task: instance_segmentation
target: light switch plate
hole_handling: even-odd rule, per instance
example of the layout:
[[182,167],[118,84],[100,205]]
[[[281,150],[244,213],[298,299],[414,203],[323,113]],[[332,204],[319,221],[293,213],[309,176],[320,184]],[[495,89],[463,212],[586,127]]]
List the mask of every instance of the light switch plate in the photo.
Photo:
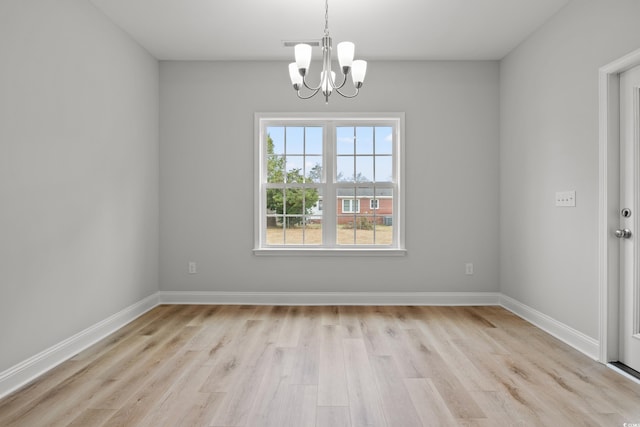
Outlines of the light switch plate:
[[576,207],[576,191],[562,191],[560,192],[556,192],[555,199],[555,206],[560,207]]

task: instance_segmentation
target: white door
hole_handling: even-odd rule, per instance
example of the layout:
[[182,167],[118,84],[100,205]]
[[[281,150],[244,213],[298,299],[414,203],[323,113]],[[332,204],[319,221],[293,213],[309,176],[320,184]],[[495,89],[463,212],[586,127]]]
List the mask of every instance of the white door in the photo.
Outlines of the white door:
[[615,235],[620,238],[620,260],[621,264],[620,279],[620,341],[619,358],[622,363],[640,372],[640,248],[638,244],[640,240],[640,66],[620,74],[620,151],[621,155],[620,172],[620,226]]

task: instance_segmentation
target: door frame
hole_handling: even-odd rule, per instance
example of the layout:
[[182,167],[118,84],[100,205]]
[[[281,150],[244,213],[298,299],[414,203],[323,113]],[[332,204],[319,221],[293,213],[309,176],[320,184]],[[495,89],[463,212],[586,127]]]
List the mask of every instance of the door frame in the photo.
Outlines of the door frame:
[[620,81],[619,74],[640,64],[640,49],[612,62],[599,69],[599,227],[598,231],[599,255],[599,361],[605,363],[618,360],[619,352],[619,297],[620,293],[619,272],[619,247],[618,240],[610,231],[619,227],[620,134],[619,130],[620,108],[619,103]]

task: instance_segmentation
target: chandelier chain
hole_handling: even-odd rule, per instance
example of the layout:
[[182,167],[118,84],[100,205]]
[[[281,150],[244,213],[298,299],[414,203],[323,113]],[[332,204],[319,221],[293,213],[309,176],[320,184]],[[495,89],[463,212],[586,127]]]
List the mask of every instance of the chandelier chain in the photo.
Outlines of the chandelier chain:
[[329,34],[328,21],[328,0],[325,0],[325,27],[324,32],[325,36],[328,36]]

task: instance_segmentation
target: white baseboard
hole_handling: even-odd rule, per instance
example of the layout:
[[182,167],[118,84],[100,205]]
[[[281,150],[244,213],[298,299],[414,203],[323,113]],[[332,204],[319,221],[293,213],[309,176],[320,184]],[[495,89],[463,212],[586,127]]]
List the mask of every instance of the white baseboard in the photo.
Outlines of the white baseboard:
[[595,360],[599,361],[599,341],[588,336],[574,329],[569,326],[554,319],[549,316],[530,307],[508,296],[500,294],[500,305],[510,311],[529,322]]
[[158,305],[158,295],[154,294],[134,304],[51,347],[0,373],[0,398],[20,388],[39,376],[121,328],[141,315]]
[[308,292],[177,292],[161,291],[134,304],[98,323],[34,356],[0,373],[0,399],[112,333],[151,309],[160,304],[237,304],[260,305],[439,305],[461,306],[476,305],[482,306],[499,305],[519,316],[585,354],[593,359],[598,360],[599,342],[564,324],[514,299],[496,292]]
[[160,303],[173,304],[236,304],[259,305],[459,305],[498,305],[500,294],[496,292],[348,292],[174,292],[162,291],[158,293]]

